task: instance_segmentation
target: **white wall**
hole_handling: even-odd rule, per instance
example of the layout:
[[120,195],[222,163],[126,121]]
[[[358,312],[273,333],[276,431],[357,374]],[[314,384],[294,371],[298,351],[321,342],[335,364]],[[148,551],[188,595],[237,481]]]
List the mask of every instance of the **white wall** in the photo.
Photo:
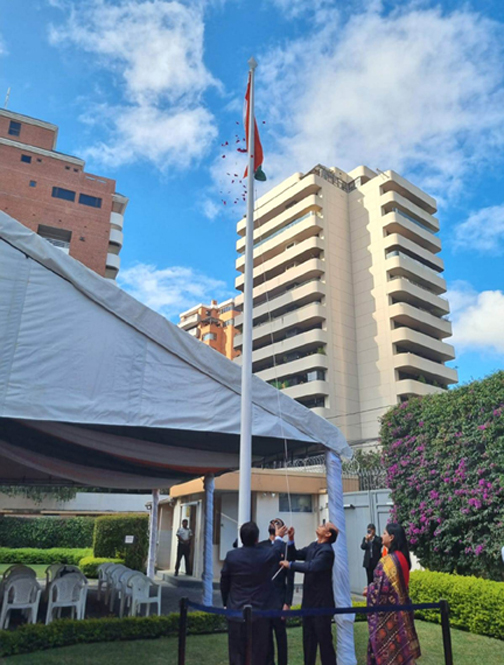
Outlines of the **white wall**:
[[[53,499],[46,499],[39,505],[32,500],[21,496],[8,496],[0,492],[0,510],[29,511],[41,511],[68,512],[72,513],[77,512],[141,512],[146,511],[146,504],[152,500],[152,493],[139,494],[117,493],[78,492],[75,498],[68,501],[60,501]],[[161,495],[160,499],[167,498],[167,495]]]

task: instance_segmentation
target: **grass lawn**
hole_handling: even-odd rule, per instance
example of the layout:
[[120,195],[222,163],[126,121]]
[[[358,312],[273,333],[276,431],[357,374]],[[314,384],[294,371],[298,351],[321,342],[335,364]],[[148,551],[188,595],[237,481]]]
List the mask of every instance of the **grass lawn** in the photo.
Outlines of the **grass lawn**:
[[[45,578],[45,572],[48,566],[45,564],[39,564],[41,565],[36,564],[32,565],[30,563],[29,567],[36,571],[37,578]],[[6,563],[0,563],[0,575],[3,575],[4,571],[8,568],[14,564]]]
[[[0,661],[6,665],[134,665],[147,662],[151,665],[177,665],[177,638],[128,642],[100,643],[67,647],[7,658]],[[502,641],[452,630],[452,640],[455,665],[473,665],[478,662],[487,665],[502,665]],[[223,634],[201,636],[188,636],[187,665],[227,665],[227,636]],[[421,622],[416,623],[423,655],[418,665],[442,665],[443,661],[441,630],[440,626]],[[303,665],[302,653],[301,629],[295,628],[289,630],[289,665]],[[356,623],[355,630],[358,661],[359,665],[365,665],[367,644],[367,623]]]

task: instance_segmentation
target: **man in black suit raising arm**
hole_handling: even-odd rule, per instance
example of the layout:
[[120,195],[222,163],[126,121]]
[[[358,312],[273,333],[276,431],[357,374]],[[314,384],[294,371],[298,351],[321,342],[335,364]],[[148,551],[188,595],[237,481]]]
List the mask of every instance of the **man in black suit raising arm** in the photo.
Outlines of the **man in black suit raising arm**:
[[[221,593],[224,607],[235,610],[242,610],[247,605],[251,605],[253,609],[259,610],[272,609],[274,588],[271,579],[278,569],[278,565],[284,552],[285,544],[282,539],[287,532],[286,526],[277,526],[275,532],[275,540],[272,546],[268,548],[258,546],[259,530],[255,522],[247,522],[240,528],[240,536],[243,547],[228,551],[221,573]],[[229,619],[228,624],[229,665],[244,665],[246,642],[245,625],[241,619]],[[253,621],[252,650],[252,665],[265,665],[267,659],[269,643],[269,619],[257,618]]]
[[[289,610],[292,604],[294,589],[294,572],[286,569],[284,569],[273,576],[272,584],[274,590],[273,597],[273,601],[269,609],[278,610]],[[275,661],[275,652],[273,634],[274,633],[277,649],[277,655],[278,665],[288,665],[287,639],[286,622],[284,618],[275,618],[270,620],[269,646],[268,657],[265,665],[274,665]],[[275,541],[277,526],[284,526],[284,522],[280,518],[276,518],[270,522],[268,529],[269,539],[261,542],[261,546],[271,549]]]
[[[334,551],[332,546],[338,536],[338,530],[334,524],[328,522],[316,528],[317,540],[301,550],[296,549],[294,541],[294,528],[289,528],[288,561],[280,561],[280,566],[304,574],[302,609],[326,608],[335,607],[332,582],[332,572],[334,561]],[[333,642],[331,625],[332,615],[303,617],[303,641],[304,661],[305,665],[315,665],[318,645],[320,646],[321,665],[336,665],[336,657]]]

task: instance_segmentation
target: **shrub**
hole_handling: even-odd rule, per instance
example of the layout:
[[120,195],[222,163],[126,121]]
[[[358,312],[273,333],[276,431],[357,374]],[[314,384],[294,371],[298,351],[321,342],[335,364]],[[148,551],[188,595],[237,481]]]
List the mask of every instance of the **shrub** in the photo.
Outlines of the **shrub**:
[[[450,622],[453,627],[465,630],[474,633],[504,640],[504,583],[473,577],[467,577],[429,571],[413,571],[410,578],[410,596],[413,603],[434,602],[444,599],[448,601],[450,608]],[[440,612],[432,610],[417,612],[419,617],[432,622],[440,623]]]
[[[148,552],[148,532],[149,516],[145,514],[129,514],[98,517],[95,522],[93,545],[94,557],[117,558],[124,559],[126,566],[136,570],[144,570]],[[126,535],[131,535],[135,538],[133,544],[125,544]]]
[[59,563],[78,566],[81,559],[92,555],[92,550],[88,548],[51,548],[47,549],[25,548],[6,548],[0,547],[0,562],[7,564],[24,564],[28,565],[39,564],[43,564],[50,565],[55,563]]
[[65,519],[54,517],[37,517],[33,518],[3,517],[0,521],[0,546],[14,548],[34,547],[43,549],[56,547],[69,548],[77,548],[92,547],[93,533],[95,518],[89,517],[77,517]]
[[79,567],[86,577],[92,579],[98,579],[98,566],[105,563],[113,563],[124,564],[124,560],[115,558],[116,559],[106,558],[99,558],[92,556],[87,556],[80,560]]
[[[3,631],[0,640],[0,658],[8,656],[81,643],[144,639],[151,639],[178,635],[179,615],[175,613],[167,616],[140,618],[108,618],[79,620],[57,620],[46,626],[41,624],[25,625],[14,631]],[[196,612],[188,614],[188,634],[203,634],[215,632],[223,632],[227,630],[226,620],[220,616]]]
[[387,480],[395,507],[391,513],[405,526],[413,550],[425,568],[432,570],[504,580],[500,551],[504,538],[504,518],[502,510],[504,489],[504,371],[500,371],[483,380],[441,394],[411,399],[388,412],[382,419],[381,437],[384,449],[384,462],[387,469]]

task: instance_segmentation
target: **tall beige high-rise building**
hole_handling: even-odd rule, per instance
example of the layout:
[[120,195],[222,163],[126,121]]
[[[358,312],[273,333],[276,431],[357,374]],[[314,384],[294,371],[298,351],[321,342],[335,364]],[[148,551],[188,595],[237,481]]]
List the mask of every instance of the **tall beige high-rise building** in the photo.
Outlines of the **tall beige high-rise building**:
[[[440,392],[457,381],[457,372],[444,364],[455,357],[453,347],[444,340],[452,335],[448,301],[441,296],[446,292],[440,241],[437,235],[436,200],[393,171],[377,172],[362,166],[348,173],[319,165],[306,174],[296,173],[256,201],[254,225],[254,289],[253,372],[342,428],[350,443],[372,446],[379,433],[379,418],[388,408],[413,396]],[[236,225],[239,233],[236,288],[244,290],[245,218]],[[235,336],[235,349],[241,350],[242,334]],[[241,329],[242,315],[235,318],[235,325]],[[235,303],[243,303],[241,294]]]

